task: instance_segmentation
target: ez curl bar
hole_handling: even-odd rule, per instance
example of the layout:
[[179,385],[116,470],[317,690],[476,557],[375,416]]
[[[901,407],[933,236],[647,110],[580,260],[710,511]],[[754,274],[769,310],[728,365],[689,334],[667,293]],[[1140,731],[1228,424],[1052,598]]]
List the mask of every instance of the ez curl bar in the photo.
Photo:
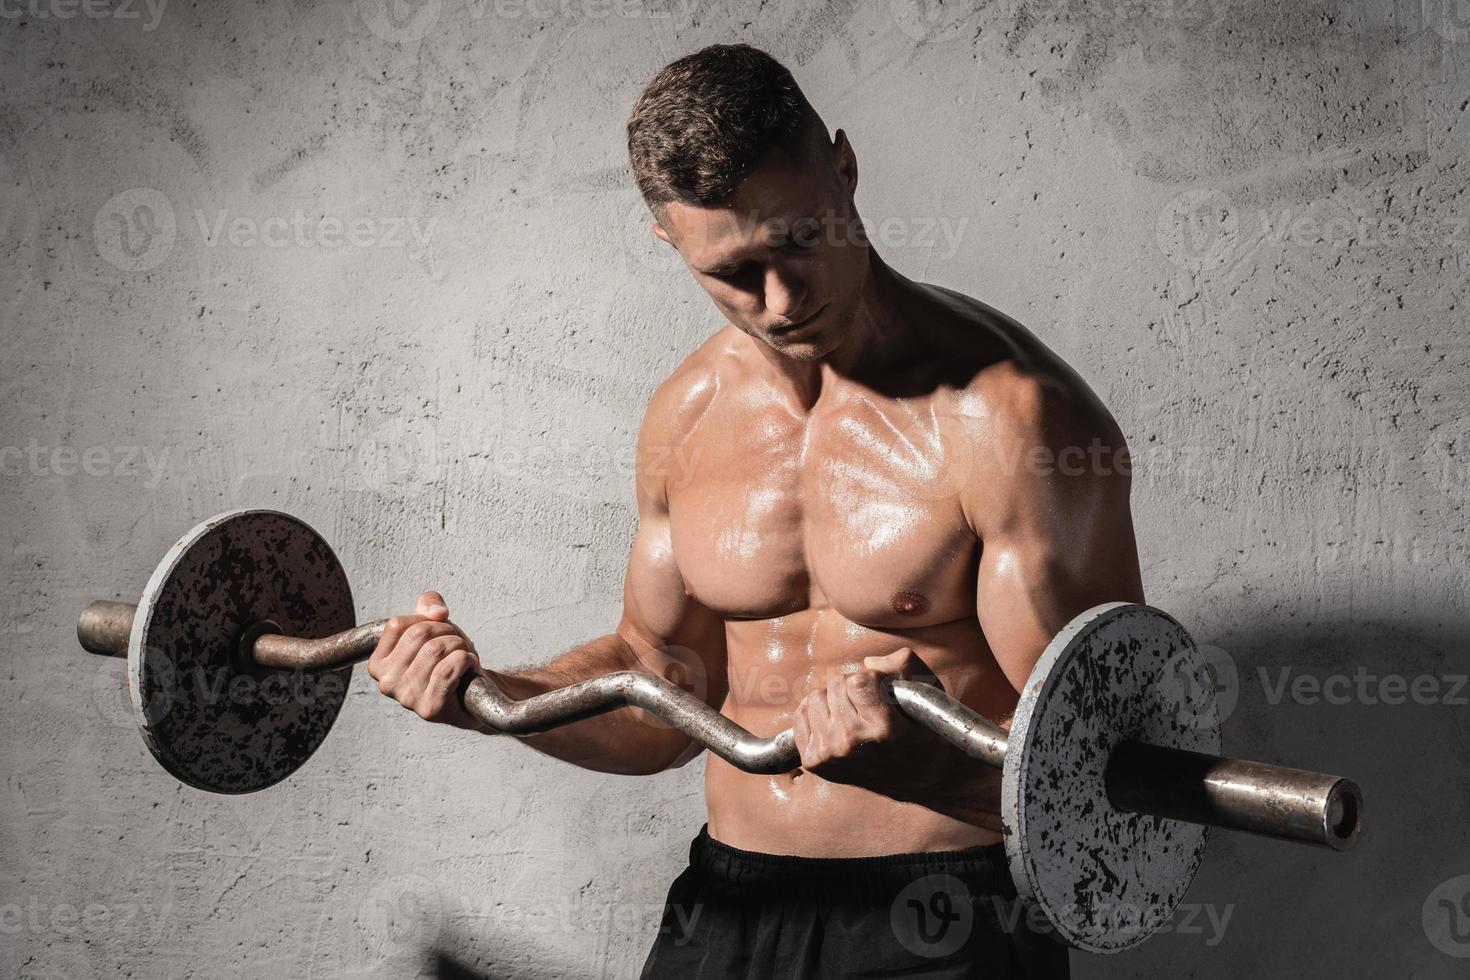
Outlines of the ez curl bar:
[[[1360,833],[1364,800],[1356,783],[1343,777],[1220,756],[1220,724],[1211,686],[1180,681],[1210,675],[1190,635],[1170,616],[1149,606],[1110,602],[1076,616],[1048,645],[1023,690],[1009,733],[929,683],[897,679],[886,686],[900,711],[984,764],[1002,769],[1002,810],[1010,868],[1019,892],[1038,905],[1063,940],[1081,949],[1107,953],[1133,947],[1169,920],[1200,865],[1207,827],[1234,829],[1341,851],[1352,847]],[[78,640],[91,653],[128,657],[129,689],[146,743],[167,772],[199,790],[237,794],[263,789],[294,773],[320,745],[340,711],[352,665],[368,658],[381,636],[386,621],[358,625],[345,573],[327,542],[297,518],[269,510],[242,510],[219,515],[195,527],[171,548],[150,579],[139,604],[100,600],[87,605],[78,622]],[[745,772],[782,773],[800,767],[792,731],[759,738],[686,691],[655,675],[624,670],[516,702],[480,676],[461,690],[465,709],[489,729],[511,735],[533,734],[626,706],[642,708]],[[220,682],[287,671],[302,684],[295,697],[280,700],[219,698]],[[1136,910],[1137,917],[1113,914],[1119,907]]]

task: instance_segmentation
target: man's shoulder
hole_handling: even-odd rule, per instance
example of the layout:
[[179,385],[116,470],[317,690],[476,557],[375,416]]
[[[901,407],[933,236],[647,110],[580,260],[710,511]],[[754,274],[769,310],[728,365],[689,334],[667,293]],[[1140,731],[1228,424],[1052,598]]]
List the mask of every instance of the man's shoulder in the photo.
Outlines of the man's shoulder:
[[1056,450],[1097,439],[1109,445],[1122,446],[1122,435],[1106,406],[1075,369],[1019,322],[982,302],[948,290],[941,290],[947,305],[954,310],[957,345],[952,361],[957,367],[951,395],[954,414],[975,420],[996,438],[1014,442],[1024,450],[1038,445]]
[[736,366],[743,334],[728,324],[716,332],[685,358],[653,392],[645,412],[643,427],[645,436],[655,436],[670,442],[687,437],[710,408],[722,386],[732,380],[730,376]]
[[977,372],[956,396],[963,406],[961,414],[985,419],[1001,437],[1021,440],[1029,444],[1060,448],[1079,439],[1101,438],[1107,441],[1122,440],[1117,424],[1098,396],[1065,362],[1009,358],[989,364]]

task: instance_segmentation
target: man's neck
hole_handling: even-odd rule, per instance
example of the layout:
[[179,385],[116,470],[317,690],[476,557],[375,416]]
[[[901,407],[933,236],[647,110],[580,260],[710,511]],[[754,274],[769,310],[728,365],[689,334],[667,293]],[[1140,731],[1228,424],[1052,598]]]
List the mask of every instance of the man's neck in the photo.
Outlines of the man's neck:
[[767,361],[774,371],[779,385],[790,392],[802,410],[809,411],[834,381],[847,380],[863,383],[865,378],[877,377],[920,345],[911,317],[905,315],[905,293],[914,286],[888,267],[874,251],[858,306],[845,330],[845,338],[839,346],[825,357],[808,361],[787,357],[761,345]]

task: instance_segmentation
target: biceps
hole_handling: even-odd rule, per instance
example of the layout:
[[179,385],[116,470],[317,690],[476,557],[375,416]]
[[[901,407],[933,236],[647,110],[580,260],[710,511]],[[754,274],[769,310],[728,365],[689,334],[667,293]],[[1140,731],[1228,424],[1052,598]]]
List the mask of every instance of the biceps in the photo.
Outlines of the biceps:
[[981,627],[1001,668],[1019,692],[1048,642],[1071,618],[1096,605],[1111,601],[1142,602],[1143,597],[1131,516],[1125,501],[1073,521],[1041,520],[984,543],[977,584],[977,607]]
[[689,596],[674,558],[667,517],[660,515],[641,519],[629,560],[624,588],[624,613],[617,632],[633,651],[644,668],[692,690],[709,703],[720,704],[726,687],[724,620]]

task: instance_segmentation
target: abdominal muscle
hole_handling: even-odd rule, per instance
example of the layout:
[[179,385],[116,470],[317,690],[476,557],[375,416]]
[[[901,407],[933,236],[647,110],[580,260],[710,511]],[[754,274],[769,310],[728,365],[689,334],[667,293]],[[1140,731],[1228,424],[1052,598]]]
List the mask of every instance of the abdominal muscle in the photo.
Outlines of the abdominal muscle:
[[[828,607],[769,620],[728,622],[726,627],[730,690],[721,711],[754,734],[768,738],[791,726],[793,711],[810,691],[825,689],[829,679],[861,668],[864,657],[885,655],[908,645],[936,673],[947,691],[992,720],[1010,716],[1018,696],[993,659],[976,619],[892,631],[855,624]],[[1000,842],[1002,835],[914,803],[900,802],[861,787],[834,783],[800,769],[774,776],[748,774],[712,755],[707,755],[706,787],[709,833],[717,840],[737,848],[767,853],[830,857],[849,857],[952,850]],[[976,760],[997,787],[1000,774]]]

